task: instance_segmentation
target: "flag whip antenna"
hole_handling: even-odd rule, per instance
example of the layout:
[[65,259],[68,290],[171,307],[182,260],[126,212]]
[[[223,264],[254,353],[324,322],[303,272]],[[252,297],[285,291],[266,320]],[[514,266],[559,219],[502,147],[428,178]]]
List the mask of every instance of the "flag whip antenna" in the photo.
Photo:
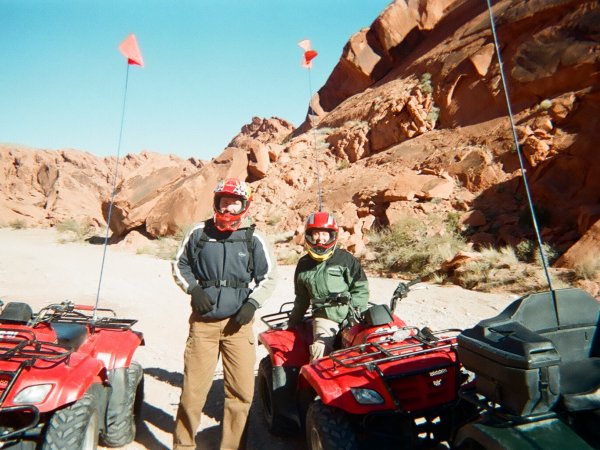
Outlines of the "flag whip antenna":
[[117,148],[114,175],[110,200],[107,217],[107,222],[103,248],[103,252],[97,291],[93,314],[93,320],[96,320],[104,268],[109,238],[109,233],[118,177],[118,173],[121,147],[123,131],[125,119],[125,112],[128,87],[129,69],[130,65],[138,65],[144,67],[143,59],[136,40],[135,35],[131,34],[123,41],[119,47],[120,51],[127,59],[127,64],[122,105],[120,125]]
[[556,302],[556,298],[548,266],[548,262],[544,248],[542,238],[540,233],[533,202],[528,183],[527,176],[521,149],[518,138],[507,84],[497,35],[494,17],[492,9],[491,0],[486,0],[489,14],[492,34],[495,50],[498,60],[499,68],[510,122],[513,138],[517,153],[527,199],[533,226],[538,244],[541,261],[548,285],[554,301],[555,311],[558,320],[558,310]]
[[111,197],[108,210],[106,230],[104,239],[103,252],[101,264],[100,273],[96,298],[94,309],[94,320],[96,317],[96,311],[98,306],[105,262],[109,238],[110,223],[111,219],[116,191],[116,187],[118,176],[119,163],[125,112],[126,101],[129,71],[129,65],[128,63],[126,72],[125,85],[123,99],[119,134],[118,139],[116,158],[115,164],[114,177],[113,179]]
[[311,76],[312,61],[318,54],[316,51],[311,49],[311,41],[307,39],[298,43],[299,46],[305,50],[303,57],[302,66],[307,69],[308,75],[309,99],[309,105],[308,109],[307,120],[311,128],[311,133],[313,140],[314,156],[315,160],[317,183],[317,191],[319,211],[322,211],[322,193],[320,172],[319,155],[318,156],[317,142],[316,129],[312,126],[310,116],[314,111],[311,104],[313,96]]

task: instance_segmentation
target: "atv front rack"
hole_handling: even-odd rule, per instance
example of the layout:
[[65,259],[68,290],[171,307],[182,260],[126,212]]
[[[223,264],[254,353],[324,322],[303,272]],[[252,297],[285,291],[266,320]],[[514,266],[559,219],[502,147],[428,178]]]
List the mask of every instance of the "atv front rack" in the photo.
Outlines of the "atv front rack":
[[395,412],[408,413],[412,411],[425,411],[432,408],[451,404],[455,399],[460,382],[459,371],[460,364],[456,355],[456,336],[462,331],[458,329],[449,329],[433,332],[427,328],[421,329],[414,327],[403,327],[396,329],[389,329],[385,334],[378,330],[366,337],[365,343],[332,352],[328,357],[332,364],[331,370],[337,372],[340,366],[347,369],[364,369],[377,374],[395,407]]
[[[421,330],[416,327],[402,327],[392,333],[391,331],[375,332],[367,336],[365,343],[331,352],[329,356],[333,363],[333,370],[337,365],[347,368],[365,367],[369,370],[375,370],[378,365],[412,357],[420,355],[424,355],[448,348],[456,348],[456,336],[463,330],[457,329],[449,329],[433,332],[427,328]],[[398,343],[394,334],[406,332]],[[381,336],[379,340],[373,338]]]

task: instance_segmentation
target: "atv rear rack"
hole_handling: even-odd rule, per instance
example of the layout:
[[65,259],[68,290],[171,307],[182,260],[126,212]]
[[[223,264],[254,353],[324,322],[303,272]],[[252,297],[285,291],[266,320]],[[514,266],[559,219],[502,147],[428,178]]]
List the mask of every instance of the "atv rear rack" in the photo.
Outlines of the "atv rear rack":
[[98,308],[94,312],[101,312],[111,314],[98,317],[95,314],[92,316],[81,311],[94,311],[94,307],[86,305],[77,305],[71,302],[67,301],[60,304],[52,304],[45,307],[33,316],[30,326],[34,326],[39,323],[43,322],[54,323],[73,323],[86,325],[95,328],[129,330],[138,321],[134,319],[123,319],[116,317],[115,310]]
[[261,317],[262,322],[270,329],[280,329],[288,323],[291,311],[293,307],[293,302],[284,302],[280,307],[279,311],[275,313],[268,314]]
[[[333,362],[334,371],[337,365],[347,368],[364,367],[371,371],[381,364],[400,360],[430,353],[456,346],[456,336],[463,330],[457,329],[449,329],[433,332],[426,328],[420,330],[416,327],[402,327],[394,332],[405,331],[409,333],[402,341],[398,342],[394,339],[394,333],[388,332],[375,332],[366,337],[366,343],[334,351],[329,356]],[[369,340],[379,335],[388,335],[379,341]]]

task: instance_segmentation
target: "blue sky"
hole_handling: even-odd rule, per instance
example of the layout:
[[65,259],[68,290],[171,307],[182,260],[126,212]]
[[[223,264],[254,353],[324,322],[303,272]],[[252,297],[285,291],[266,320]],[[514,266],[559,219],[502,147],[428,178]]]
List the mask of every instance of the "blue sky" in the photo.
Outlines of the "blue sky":
[[[130,33],[135,33],[145,61],[145,67],[130,66],[120,155],[146,150],[208,160],[220,154],[228,143],[253,116],[283,118],[298,126],[303,121],[310,97],[323,85],[341,55],[343,47],[353,33],[369,25],[391,1],[384,0],[0,0],[0,142],[49,149],[75,148],[101,156],[116,156],[127,70],[126,61],[117,47]],[[300,67],[302,52],[297,42],[309,38],[318,54],[310,74]]]

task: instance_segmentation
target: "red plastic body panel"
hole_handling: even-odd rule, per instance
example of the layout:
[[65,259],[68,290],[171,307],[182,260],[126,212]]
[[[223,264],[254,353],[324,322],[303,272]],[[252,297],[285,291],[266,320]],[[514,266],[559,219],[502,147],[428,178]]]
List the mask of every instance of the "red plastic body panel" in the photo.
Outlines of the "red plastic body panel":
[[259,334],[259,341],[265,346],[271,357],[273,366],[281,366],[300,367],[309,362],[309,353],[308,348],[312,341],[312,321],[305,321],[293,329],[285,330],[281,330],[271,329]]
[[[388,343],[380,345],[392,354],[403,357],[391,361],[374,363],[381,355],[375,357],[372,346],[366,345],[362,351],[356,348],[338,351],[335,356],[341,359],[348,358],[365,364],[357,367],[345,367],[336,363],[332,358],[326,357],[302,367],[301,375],[315,390],[320,397],[322,402],[353,414],[364,414],[376,411],[399,410],[411,413],[427,410],[436,406],[449,403],[456,398],[458,369],[456,353],[452,347],[432,348],[425,354],[417,354],[425,348],[415,338],[409,338],[400,343]],[[363,405],[358,403],[351,392],[351,388],[373,389],[384,398],[384,403],[375,405]],[[368,362],[376,364],[381,371],[399,404],[398,406],[389,393],[381,376],[374,370],[369,370]],[[407,348],[402,348],[405,343]]]
[[342,336],[341,347],[346,348],[364,343],[371,339],[372,336],[376,336],[381,337],[380,333],[385,334],[390,334],[399,328],[405,327],[406,325],[404,321],[394,315],[394,320],[390,323],[382,326],[372,327],[366,327],[362,324],[358,324],[346,329],[342,330]]
[[141,345],[142,339],[140,335],[130,330],[108,329],[95,329],[93,334],[79,347],[78,353],[87,353],[103,362],[105,368],[108,370],[129,366],[135,350]]
[[[0,360],[0,370],[6,374],[0,374],[0,395],[3,395],[13,377],[13,384],[0,407],[16,406],[13,398],[30,385],[51,384],[52,388],[44,400],[34,405],[42,413],[55,410],[82,397],[92,383],[104,383],[107,379],[107,371],[117,368],[129,366],[134,353],[143,340],[141,335],[129,329],[112,329],[87,327],[88,331],[87,337],[77,350],[70,353],[57,344],[57,336],[50,323],[41,323],[32,328],[24,325],[2,324],[0,332],[0,353],[6,356],[11,354],[11,350],[21,344],[19,352],[5,359]],[[35,354],[36,352],[58,356],[53,361],[40,358],[28,358],[26,354]],[[27,366],[27,360],[35,361],[31,366]],[[23,346],[29,339],[33,344]],[[21,373],[17,372],[21,366]]]

